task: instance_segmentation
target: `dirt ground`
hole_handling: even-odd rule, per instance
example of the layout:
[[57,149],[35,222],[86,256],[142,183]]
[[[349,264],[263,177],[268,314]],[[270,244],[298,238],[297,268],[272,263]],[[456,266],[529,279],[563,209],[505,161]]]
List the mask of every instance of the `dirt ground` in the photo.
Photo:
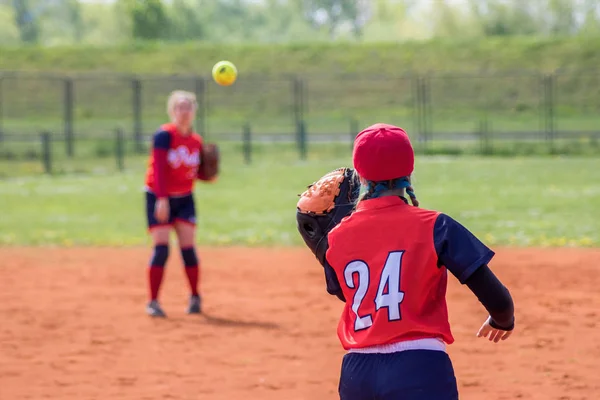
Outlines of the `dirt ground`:
[[[334,332],[342,303],[326,294],[320,267],[307,249],[199,249],[203,264],[202,287],[205,298],[205,316],[189,316],[184,313],[187,300],[187,286],[177,253],[170,259],[161,298],[169,319],[152,320],[143,313],[146,299],[146,263],[150,251],[145,248],[52,248],[46,249],[0,248],[0,400],[51,399],[87,400],[218,399],[336,399],[342,349]],[[469,290],[450,278],[448,299],[455,344],[449,346],[460,387],[461,399],[483,400],[504,399],[600,399],[600,338],[598,321],[600,316],[600,250],[520,250],[500,249],[491,266],[512,291],[517,309],[517,330],[511,339],[496,345],[474,335],[487,314]]]

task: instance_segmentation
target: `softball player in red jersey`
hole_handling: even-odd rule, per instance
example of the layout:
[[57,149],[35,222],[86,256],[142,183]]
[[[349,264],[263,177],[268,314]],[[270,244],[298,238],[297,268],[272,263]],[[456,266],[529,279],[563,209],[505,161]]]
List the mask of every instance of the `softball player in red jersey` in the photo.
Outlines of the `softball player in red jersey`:
[[[414,153],[407,134],[399,127],[378,123],[357,134],[353,149],[354,179],[364,190],[353,211],[344,217],[321,239],[318,233],[328,231],[312,221],[307,213],[298,213],[299,231],[324,267],[328,293],[346,302],[336,332],[347,354],[343,357],[339,387],[340,400],[458,400],[457,384],[452,364],[445,347],[454,341],[449,324],[446,299],[447,272],[469,287],[490,314],[476,335],[496,342],[507,339],[514,329],[514,307],[510,294],[487,266],[495,254],[463,226],[443,213],[419,208],[410,180],[414,165]],[[326,191],[330,191],[331,184],[325,183]]]
[[195,236],[196,214],[193,192],[195,179],[208,180],[197,174],[203,143],[202,137],[193,131],[192,125],[197,106],[195,94],[189,92],[175,91],[169,96],[167,108],[172,121],[160,127],[153,137],[153,144],[146,174],[146,206],[148,227],[153,239],[154,250],[151,258],[148,272],[149,290],[149,301],[145,310],[150,316],[159,317],[166,316],[158,300],[158,296],[163,277],[165,265],[169,255],[169,236],[171,229],[175,230],[191,293],[187,312],[191,314],[201,313],[201,297],[198,290],[199,264],[195,248]]

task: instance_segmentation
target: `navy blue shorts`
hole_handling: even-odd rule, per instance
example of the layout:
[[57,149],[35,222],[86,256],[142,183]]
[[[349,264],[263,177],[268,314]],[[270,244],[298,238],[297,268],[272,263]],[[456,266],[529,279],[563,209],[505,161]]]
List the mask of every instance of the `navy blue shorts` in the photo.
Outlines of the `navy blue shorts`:
[[424,350],[408,350],[385,354],[348,353],[343,358],[339,388],[340,400],[458,400],[458,393],[457,384],[452,363],[448,355],[444,351]]
[[168,223],[159,223],[154,216],[154,212],[156,200],[156,197],[153,193],[146,191],[146,206],[148,229],[157,226],[164,226],[173,225],[177,221],[188,223],[194,225],[196,224],[196,215],[194,199],[192,194],[180,197],[169,197],[170,214]]

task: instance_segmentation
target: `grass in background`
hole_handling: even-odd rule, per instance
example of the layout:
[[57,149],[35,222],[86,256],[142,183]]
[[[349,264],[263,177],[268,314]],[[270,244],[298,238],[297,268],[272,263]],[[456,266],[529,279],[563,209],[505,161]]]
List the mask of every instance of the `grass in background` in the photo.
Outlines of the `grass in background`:
[[[415,187],[423,208],[438,209],[458,219],[488,244],[554,246],[595,246],[600,244],[600,186],[597,176],[600,160],[593,158],[530,157],[501,158],[421,156],[416,160]],[[132,245],[148,243],[145,228],[143,185],[145,157],[128,158],[126,172],[118,173],[108,169],[94,174],[21,177],[0,181],[0,205],[4,211],[0,221],[0,245],[72,245],[85,244],[108,245]],[[196,191],[199,214],[198,240],[200,244],[221,245],[297,245],[302,243],[295,226],[295,207],[297,196],[309,184],[332,169],[350,164],[349,146],[310,146],[308,160],[299,162],[296,148],[291,145],[266,145],[255,148],[252,165],[244,165],[239,145],[223,147],[223,174],[216,184],[198,184]]]
[[263,75],[296,73],[300,71],[322,75],[324,71],[337,71],[341,73],[400,74],[409,71],[430,71],[434,70],[459,71],[538,69],[548,71],[570,67],[595,69],[600,62],[600,39],[592,37],[503,37],[460,39],[453,38],[395,43],[349,43],[263,44],[189,43],[141,43],[119,46],[97,46],[7,47],[1,48],[0,70],[29,71],[86,71],[132,73],[198,74],[208,76],[214,63],[225,58],[236,63],[241,75]]
[[[596,89],[600,83],[599,52],[600,38],[543,39],[508,37],[471,40],[434,40],[422,42],[367,44],[239,45],[190,43],[162,45],[158,43],[120,47],[95,47],[11,48],[1,49],[0,70],[20,71],[17,75],[0,73],[0,131],[13,135],[36,134],[42,129],[61,134],[69,124],[65,116],[71,116],[75,135],[107,135],[119,125],[128,132],[134,130],[134,104],[140,105],[141,130],[148,135],[164,120],[166,97],[174,88],[197,91],[202,105],[203,121],[209,134],[238,133],[245,122],[250,121],[258,134],[286,134],[294,131],[295,116],[303,115],[310,133],[345,133],[352,117],[362,125],[383,121],[399,124],[416,133],[418,97],[428,98],[427,114],[433,136],[455,131],[473,132],[484,118],[488,120],[494,132],[545,132],[544,112],[552,113],[556,131],[595,131],[600,99]],[[209,76],[212,66],[221,59],[233,60],[240,72],[238,80],[232,87],[218,87]],[[69,97],[74,101],[69,113],[65,104]],[[542,74],[556,72],[551,82]],[[552,96],[551,111],[547,99],[550,92]],[[416,80],[414,73],[426,79]]]
[[[416,153],[424,155],[448,155],[452,156],[481,155],[496,157],[540,156],[573,156],[598,157],[600,153],[600,137],[583,135],[579,138],[558,138],[551,141],[541,139],[535,140],[500,140],[492,134],[475,139],[451,140],[432,140],[425,142],[420,142],[417,137],[413,137]],[[140,152],[136,150],[135,142],[128,138],[124,138],[121,144],[123,151],[121,160],[118,156],[117,135],[112,137],[76,139],[73,146],[74,156],[67,157],[67,143],[63,140],[52,140],[50,154],[51,171],[53,175],[70,174],[110,174],[117,173],[121,166],[131,169],[145,165],[149,142],[144,138]],[[16,142],[0,142],[0,179],[39,174],[45,173],[45,156],[42,140]],[[299,151],[293,141],[294,136],[290,134],[284,141],[267,141],[273,137],[263,136],[252,142],[252,157],[256,160],[273,160],[273,153],[278,153],[280,162],[288,162],[300,159]],[[330,141],[316,141],[317,135],[309,135],[307,142],[307,151],[312,159],[317,160],[323,158],[344,158],[350,153],[354,136],[349,133],[344,136],[332,136]],[[236,138],[219,136],[204,137],[209,141],[215,140],[230,156],[239,161],[243,159],[244,145]]]

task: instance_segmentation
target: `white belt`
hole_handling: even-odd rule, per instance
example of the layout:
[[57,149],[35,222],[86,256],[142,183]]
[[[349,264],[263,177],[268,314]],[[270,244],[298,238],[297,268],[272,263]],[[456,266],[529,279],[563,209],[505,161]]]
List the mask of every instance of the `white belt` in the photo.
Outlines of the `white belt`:
[[361,348],[350,349],[348,353],[363,353],[367,354],[378,353],[392,353],[409,350],[423,350],[446,351],[446,344],[441,339],[433,338],[420,339],[403,341],[390,344],[373,346]]

